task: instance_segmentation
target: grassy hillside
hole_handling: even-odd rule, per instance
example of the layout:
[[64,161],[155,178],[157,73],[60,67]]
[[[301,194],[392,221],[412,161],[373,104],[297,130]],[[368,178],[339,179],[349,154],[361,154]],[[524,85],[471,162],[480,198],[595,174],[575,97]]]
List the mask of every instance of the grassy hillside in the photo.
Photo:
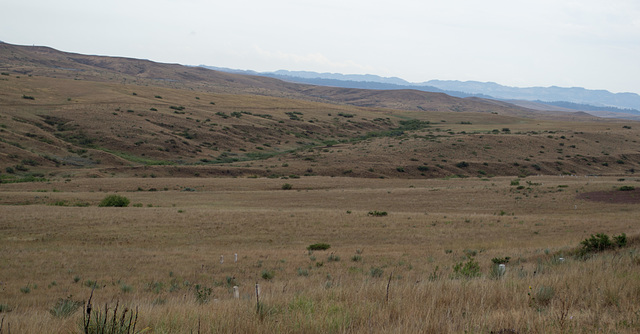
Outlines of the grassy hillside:
[[445,95],[411,91],[370,91],[296,85],[271,79],[221,73],[209,70],[128,59],[67,54],[43,47],[22,47],[0,44],[3,68],[0,83],[0,137],[2,148],[0,159],[4,179],[27,175],[90,174],[97,176],[115,173],[129,175],[144,167],[156,175],[255,175],[259,176],[318,175],[343,175],[369,177],[428,177],[555,174],[628,174],[634,172],[639,160],[636,144],[640,129],[631,122],[604,121],[580,114],[536,112],[495,101],[453,98]]

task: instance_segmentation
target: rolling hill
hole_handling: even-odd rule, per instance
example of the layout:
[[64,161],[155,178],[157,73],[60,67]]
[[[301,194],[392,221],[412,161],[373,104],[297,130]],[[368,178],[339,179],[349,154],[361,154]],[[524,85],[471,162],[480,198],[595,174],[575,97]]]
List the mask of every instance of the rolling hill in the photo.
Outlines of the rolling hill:
[[457,97],[477,97],[491,99],[500,99],[508,102],[517,101],[537,102],[538,110],[551,110],[560,111],[568,109],[575,111],[586,111],[594,116],[633,119],[640,114],[640,96],[633,93],[613,93],[603,90],[590,90],[578,87],[569,88],[557,87],[535,87],[521,88],[505,86],[490,82],[439,80],[433,80],[421,83],[412,83],[396,77],[388,78],[372,75],[347,75],[335,73],[321,73],[305,71],[289,71],[283,70],[261,73],[253,71],[246,71],[200,65],[202,67],[233,73],[256,75],[275,78],[287,81],[334,87],[385,90],[397,90],[410,89],[429,92],[438,92]]
[[621,175],[634,173],[640,159],[636,145],[640,132],[636,123],[600,119],[587,114],[528,109],[505,102],[475,97],[459,98],[445,94],[412,90],[373,90],[307,85],[258,76],[222,72],[196,67],[158,63],[146,60],[72,54],[45,47],[19,46],[1,43],[0,51],[0,178],[5,182],[85,175],[104,177],[111,175],[166,176],[246,176],[297,177],[305,175],[412,178],[547,174],[582,174]]

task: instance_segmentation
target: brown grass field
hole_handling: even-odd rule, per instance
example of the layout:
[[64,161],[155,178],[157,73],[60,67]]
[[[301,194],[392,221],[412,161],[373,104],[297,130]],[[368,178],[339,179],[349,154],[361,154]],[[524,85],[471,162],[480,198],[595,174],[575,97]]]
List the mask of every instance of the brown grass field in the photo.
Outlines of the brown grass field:
[[[632,333],[640,329],[640,255],[638,251],[638,204],[603,203],[577,199],[579,193],[614,190],[621,185],[636,184],[638,179],[626,179],[546,176],[522,178],[523,190],[511,184],[512,178],[428,180],[379,180],[336,177],[305,177],[294,180],[239,178],[120,178],[59,180],[45,183],[9,184],[0,186],[2,244],[0,251],[0,302],[6,310],[1,314],[14,333],[65,332],[78,330],[82,310],[66,318],[56,318],[49,313],[60,297],[83,301],[89,297],[91,281],[98,281],[94,296],[95,305],[119,303],[139,309],[138,326],[154,333],[217,332],[355,332],[464,332],[483,333],[513,330],[520,333],[579,332]],[[584,258],[574,254],[581,241],[596,233],[630,235],[630,246]],[[455,264],[468,261],[468,253],[480,263],[480,278],[453,278]],[[106,208],[96,206],[103,196],[117,192],[142,207]],[[504,277],[491,276],[491,258],[510,257]],[[199,304],[195,286],[212,288],[210,299]],[[320,242],[330,243],[330,250],[307,252],[306,246]],[[255,283],[260,283],[263,309],[256,314]],[[230,287],[239,286],[242,298],[235,300]],[[369,211],[387,211],[388,216],[368,216]],[[281,190],[284,182],[292,184],[292,190]],[[272,279],[261,278],[265,272],[274,274]],[[73,207],[86,201],[89,207]]]
[[[640,177],[635,173],[640,166],[640,126],[637,122],[596,118],[582,113],[538,112],[495,101],[457,98],[424,92],[350,90],[293,84],[275,80],[137,60],[69,54],[45,48],[0,45],[0,329],[0,333],[82,333],[83,306],[91,296],[94,311],[138,309],[137,333],[640,333]],[[581,242],[599,233],[627,236],[627,245],[599,252],[581,253]],[[130,199],[128,207],[99,207],[100,201],[114,193]],[[492,261],[509,257],[504,275],[499,275]],[[329,250],[308,251],[308,245],[330,243]],[[256,283],[260,286],[259,305],[256,299]],[[233,287],[239,287],[239,298],[234,298]]]

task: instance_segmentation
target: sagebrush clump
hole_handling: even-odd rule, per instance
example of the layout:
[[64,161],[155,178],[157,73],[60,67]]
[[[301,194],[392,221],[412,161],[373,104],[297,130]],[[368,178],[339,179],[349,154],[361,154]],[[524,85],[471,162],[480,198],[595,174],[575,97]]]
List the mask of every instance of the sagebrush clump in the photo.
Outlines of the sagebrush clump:
[[110,195],[106,197],[100,202],[99,207],[126,207],[129,205],[130,201],[129,199],[123,196],[117,195]]

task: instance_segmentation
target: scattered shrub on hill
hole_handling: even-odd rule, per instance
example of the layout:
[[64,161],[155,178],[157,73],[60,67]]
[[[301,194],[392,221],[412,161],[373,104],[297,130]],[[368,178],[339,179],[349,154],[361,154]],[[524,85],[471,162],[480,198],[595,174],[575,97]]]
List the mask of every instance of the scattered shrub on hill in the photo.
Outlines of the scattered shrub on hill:
[[311,251],[320,250],[326,250],[330,248],[330,245],[326,243],[315,243],[317,244],[312,244],[307,247],[307,250]]
[[413,120],[404,120],[399,122],[400,126],[399,125],[398,130],[405,131],[418,130],[430,127],[430,121],[423,121],[415,119]]
[[293,186],[291,184],[287,183],[286,183],[284,184],[283,184],[281,188],[283,189],[281,190],[291,190]]
[[100,202],[99,207],[126,207],[129,205],[130,201],[129,199],[123,196],[117,195],[110,195],[106,197]]
[[339,116],[347,118],[352,118],[356,115],[347,113],[339,112],[338,115]]
[[456,167],[461,168],[465,168],[469,166],[469,164],[467,162],[463,161],[458,163],[457,162]]
[[32,96],[24,95],[21,97],[24,99],[34,100],[36,99]]
[[635,190],[635,187],[633,186],[622,186],[618,189],[621,191],[631,191]]

